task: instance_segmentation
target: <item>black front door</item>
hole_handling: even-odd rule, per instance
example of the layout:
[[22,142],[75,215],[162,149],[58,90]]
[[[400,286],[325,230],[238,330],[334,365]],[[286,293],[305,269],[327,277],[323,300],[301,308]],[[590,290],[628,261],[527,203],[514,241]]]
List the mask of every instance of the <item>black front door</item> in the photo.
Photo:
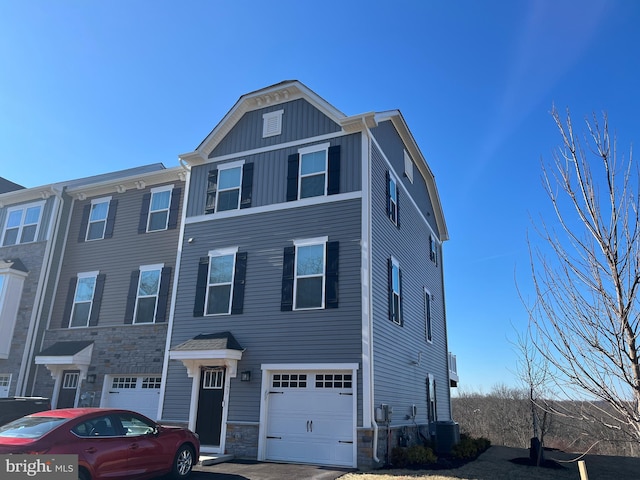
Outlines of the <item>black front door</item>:
[[202,445],[219,446],[221,433],[222,421],[222,415],[224,395],[224,381],[225,369],[221,367],[204,367],[201,372],[201,377],[198,402],[198,407],[195,432],[200,436],[200,441]]
[[56,408],[68,408],[75,407],[75,402],[79,379],[79,371],[75,370],[65,370],[63,373]]

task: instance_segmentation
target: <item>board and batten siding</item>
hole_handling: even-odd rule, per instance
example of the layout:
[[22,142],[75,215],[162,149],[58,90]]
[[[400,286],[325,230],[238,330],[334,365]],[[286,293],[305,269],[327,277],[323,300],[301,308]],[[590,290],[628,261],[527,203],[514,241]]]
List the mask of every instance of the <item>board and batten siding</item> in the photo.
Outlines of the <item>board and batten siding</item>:
[[[443,288],[440,258],[437,264],[431,261],[429,253],[429,230],[423,218],[409,200],[406,190],[400,190],[399,205],[400,228],[391,222],[386,213],[386,171],[389,167],[375,144],[372,148],[371,210],[372,222],[372,301],[374,368],[374,405],[389,404],[394,408],[393,425],[411,424],[414,420],[406,420],[412,405],[417,405],[416,423],[427,423],[427,375],[433,375],[436,382],[438,420],[450,420],[446,332]],[[398,260],[402,274],[402,327],[389,320],[388,258],[392,256]],[[432,295],[432,322],[433,342],[426,341],[424,294],[425,286]],[[410,182],[399,174],[398,181],[405,185]],[[398,162],[392,162],[395,168]]]
[[[361,205],[360,198],[299,207],[293,202],[289,209],[217,219],[185,225],[185,237],[193,239],[192,243],[185,243],[181,263],[171,343],[175,346],[202,333],[230,332],[245,350],[238,364],[238,371],[251,370],[251,382],[240,382],[239,376],[231,381],[228,421],[259,421],[261,380],[261,364],[268,363],[298,364],[305,363],[361,363],[361,257],[360,253]],[[293,245],[293,239],[325,237],[331,242],[339,241],[339,308],[281,312],[281,292],[284,248]],[[243,314],[193,317],[198,261],[211,250],[237,246],[239,252],[247,252],[247,262]],[[184,390],[186,373],[180,362],[170,360],[163,418],[187,420],[189,399]],[[361,392],[360,375],[357,388]]]
[[204,214],[207,194],[207,182],[209,171],[216,169],[219,164],[241,160],[254,164],[251,208],[286,202],[288,155],[297,153],[300,148],[315,144],[329,142],[331,146],[339,145],[341,158],[340,167],[340,193],[361,191],[361,146],[360,133],[343,136],[338,136],[322,142],[316,142],[283,149],[278,149],[251,155],[245,155],[239,154],[230,159],[226,159],[222,162],[213,162],[193,167],[190,176],[190,198],[187,208],[187,217],[199,216]]
[[[81,272],[97,271],[106,275],[103,296],[97,326],[124,325],[124,320],[131,272],[143,265],[151,265],[164,263],[165,267],[175,268],[179,232],[179,228],[139,234],[138,231],[143,195],[149,192],[151,188],[173,184],[175,188],[180,188],[182,197],[185,187],[184,182],[177,181],[150,186],[141,190],[133,189],[120,194],[111,194],[112,200],[118,200],[113,237],[98,240],[79,242],[82,214],[84,206],[91,202],[91,198],[81,201],[75,200],[64,255],[64,260],[53,307],[49,328],[59,328],[67,319],[63,319],[71,279]],[[183,201],[181,197],[180,210]]]
[[[210,154],[210,158],[226,155],[236,152],[261,148],[321,135],[340,132],[341,127],[303,98],[247,112],[242,117],[232,129]],[[263,138],[263,114],[283,109],[282,122],[282,134]]]

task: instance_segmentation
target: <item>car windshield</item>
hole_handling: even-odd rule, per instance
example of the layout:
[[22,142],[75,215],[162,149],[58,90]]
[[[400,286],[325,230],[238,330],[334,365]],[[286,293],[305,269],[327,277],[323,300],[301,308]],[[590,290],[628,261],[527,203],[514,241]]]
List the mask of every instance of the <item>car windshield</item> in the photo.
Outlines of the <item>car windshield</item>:
[[27,438],[39,438],[67,420],[66,418],[33,416],[26,416],[0,427],[0,437]]

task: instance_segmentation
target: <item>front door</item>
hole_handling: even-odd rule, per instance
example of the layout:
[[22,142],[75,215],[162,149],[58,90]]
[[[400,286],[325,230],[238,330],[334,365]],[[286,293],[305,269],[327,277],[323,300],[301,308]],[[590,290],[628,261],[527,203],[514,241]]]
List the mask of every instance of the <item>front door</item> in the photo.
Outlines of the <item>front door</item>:
[[64,370],[63,374],[56,408],[70,408],[75,407],[76,396],[79,380],[79,371]]
[[221,367],[204,367],[201,372],[201,377],[198,401],[198,406],[195,431],[200,437],[200,441],[202,445],[219,446],[222,426],[225,369]]

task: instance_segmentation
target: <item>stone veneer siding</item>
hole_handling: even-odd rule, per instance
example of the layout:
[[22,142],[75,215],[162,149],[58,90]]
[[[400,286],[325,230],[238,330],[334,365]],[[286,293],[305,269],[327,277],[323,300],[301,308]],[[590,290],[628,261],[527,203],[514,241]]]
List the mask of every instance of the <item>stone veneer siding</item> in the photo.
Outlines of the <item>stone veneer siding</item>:
[[259,424],[255,423],[239,423],[227,422],[225,453],[231,454],[240,458],[257,458],[258,452],[258,446]]
[[[92,404],[86,406],[100,406],[104,375],[135,374],[151,374],[160,376],[162,372],[167,328],[166,322],[157,324],[148,324],[62,329],[49,330],[46,334],[46,341],[42,348],[46,348],[60,341],[69,341],[88,340],[94,342],[93,351],[88,373],[96,375],[95,383],[88,385],[85,379],[80,386],[80,394],[88,392],[93,399]],[[53,393],[54,381],[48,369],[43,365],[38,365],[37,379],[33,394],[51,398]]]

